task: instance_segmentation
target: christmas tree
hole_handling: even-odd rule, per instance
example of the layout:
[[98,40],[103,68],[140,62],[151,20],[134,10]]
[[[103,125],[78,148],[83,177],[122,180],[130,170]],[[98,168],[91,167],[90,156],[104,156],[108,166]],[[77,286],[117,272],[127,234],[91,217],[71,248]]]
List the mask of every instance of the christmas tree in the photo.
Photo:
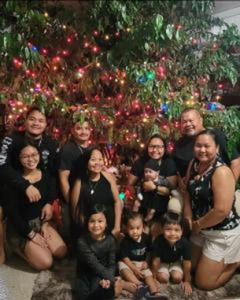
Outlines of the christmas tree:
[[234,108],[227,110],[221,105],[221,99],[226,92],[239,83],[239,61],[235,54],[240,44],[240,36],[236,26],[227,24],[221,20],[212,16],[214,1],[143,1],[97,0],[86,2],[82,1],[71,7],[62,1],[60,6],[54,1],[5,1],[0,4],[1,11],[0,20],[2,34],[0,38],[1,60],[0,74],[1,78],[0,98],[7,121],[21,123],[20,115],[30,104],[35,103],[51,115],[51,129],[58,135],[63,135],[68,128],[69,119],[73,116],[76,120],[82,121],[86,115],[92,120],[94,127],[94,137],[97,142],[132,144],[143,147],[147,137],[154,133],[159,132],[169,140],[169,151],[173,146],[173,142],[179,135],[179,114],[184,107],[198,107],[204,113],[206,124],[222,128],[230,138],[230,148],[240,139],[238,130],[240,123],[238,111]]

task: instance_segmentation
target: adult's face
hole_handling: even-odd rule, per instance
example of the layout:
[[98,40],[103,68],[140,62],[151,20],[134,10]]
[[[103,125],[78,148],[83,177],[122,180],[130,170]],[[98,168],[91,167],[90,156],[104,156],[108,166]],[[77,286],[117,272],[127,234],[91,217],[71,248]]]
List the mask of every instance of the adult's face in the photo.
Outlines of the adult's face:
[[156,160],[160,160],[163,156],[165,152],[165,149],[163,141],[159,138],[152,138],[148,146],[148,153],[149,157],[154,159]]
[[98,150],[93,150],[90,158],[88,164],[88,170],[91,172],[96,174],[101,172],[103,168],[104,164],[103,157],[102,153]]
[[71,130],[72,135],[75,140],[80,143],[83,143],[88,141],[90,137],[91,131],[91,129],[89,124],[90,123],[85,121],[83,124],[77,123],[75,123]]
[[21,151],[19,156],[21,164],[25,170],[30,170],[28,171],[34,170],[36,169],[38,164],[39,164],[40,159],[40,155],[38,151],[35,147],[29,145],[29,146],[24,147]]
[[190,110],[190,111],[183,113],[181,117],[181,131],[182,135],[190,136],[194,136],[203,130],[203,121],[201,117],[198,113],[198,112],[194,110]]
[[45,115],[40,112],[36,110],[30,113],[25,122],[25,126],[26,132],[27,132],[32,136],[36,138],[41,137],[46,128],[47,124]]
[[194,152],[195,156],[200,162],[205,163],[212,162],[215,158],[218,152],[218,147],[215,142],[212,136],[211,136],[207,134],[202,134],[196,139],[194,147]]

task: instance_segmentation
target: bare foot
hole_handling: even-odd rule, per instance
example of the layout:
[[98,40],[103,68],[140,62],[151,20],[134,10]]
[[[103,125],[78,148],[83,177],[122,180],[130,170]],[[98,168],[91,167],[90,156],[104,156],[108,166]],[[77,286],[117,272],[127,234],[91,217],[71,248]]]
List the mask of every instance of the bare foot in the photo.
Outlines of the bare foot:
[[122,286],[123,290],[125,290],[133,294],[135,294],[137,290],[137,285],[133,283],[125,281],[126,280],[122,280]]

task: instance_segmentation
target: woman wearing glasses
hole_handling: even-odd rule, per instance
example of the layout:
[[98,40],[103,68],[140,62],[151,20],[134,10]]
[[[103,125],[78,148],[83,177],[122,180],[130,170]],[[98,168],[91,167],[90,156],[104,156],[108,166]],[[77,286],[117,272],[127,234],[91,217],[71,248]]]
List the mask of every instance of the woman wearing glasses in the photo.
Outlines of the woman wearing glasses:
[[[160,135],[156,134],[151,137],[146,146],[143,156],[136,161],[133,166],[128,179],[128,185],[131,191],[134,198],[136,198],[134,188],[143,178],[144,172],[144,166],[146,162],[150,159],[157,160],[159,167],[159,172],[160,176],[164,176],[171,184],[171,185],[176,186],[177,180],[177,175],[176,167],[174,162],[171,158],[167,156],[166,151],[166,145],[164,139]],[[163,213],[167,211],[167,203],[168,205],[170,191],[157,185],[152,181],[145,181],[143,184],[143,188],[145,192],[153,192],[159,196],[156,205],[155,210],[156,208],[155,219],[158,220]]]
[[38,189],[41,195],[41,199],[34,201],[30,201],[25,192],[10,185],[7,188],[4,201],[7,215],[8,216],[7,233],[7,240],[11,248],[24,259],[34,268],[38,270],[42,270],[49,269],[53,262],[53,257],[62,258],[66,253],[66,246],[59,235],[49,222],[52,216],[52,207],[51,203],[54,199],[54,195],[48,176],[38,168],[41,162],[39,150],[34,146],[25,144],[19,151],[19,164],[21,168],[23,178],[29,181],[34,187]]

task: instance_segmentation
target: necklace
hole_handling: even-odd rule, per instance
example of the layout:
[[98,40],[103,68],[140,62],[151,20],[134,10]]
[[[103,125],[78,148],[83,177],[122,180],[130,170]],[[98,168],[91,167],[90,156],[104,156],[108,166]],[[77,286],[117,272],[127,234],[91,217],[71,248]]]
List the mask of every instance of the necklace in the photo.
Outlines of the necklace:
[[93,195],[94,194],[97,186],[99,182],[99,180],[94,184],[96,185],[92,185],[91,181],[89,181],[90,189],[91,187],[90,194]]

